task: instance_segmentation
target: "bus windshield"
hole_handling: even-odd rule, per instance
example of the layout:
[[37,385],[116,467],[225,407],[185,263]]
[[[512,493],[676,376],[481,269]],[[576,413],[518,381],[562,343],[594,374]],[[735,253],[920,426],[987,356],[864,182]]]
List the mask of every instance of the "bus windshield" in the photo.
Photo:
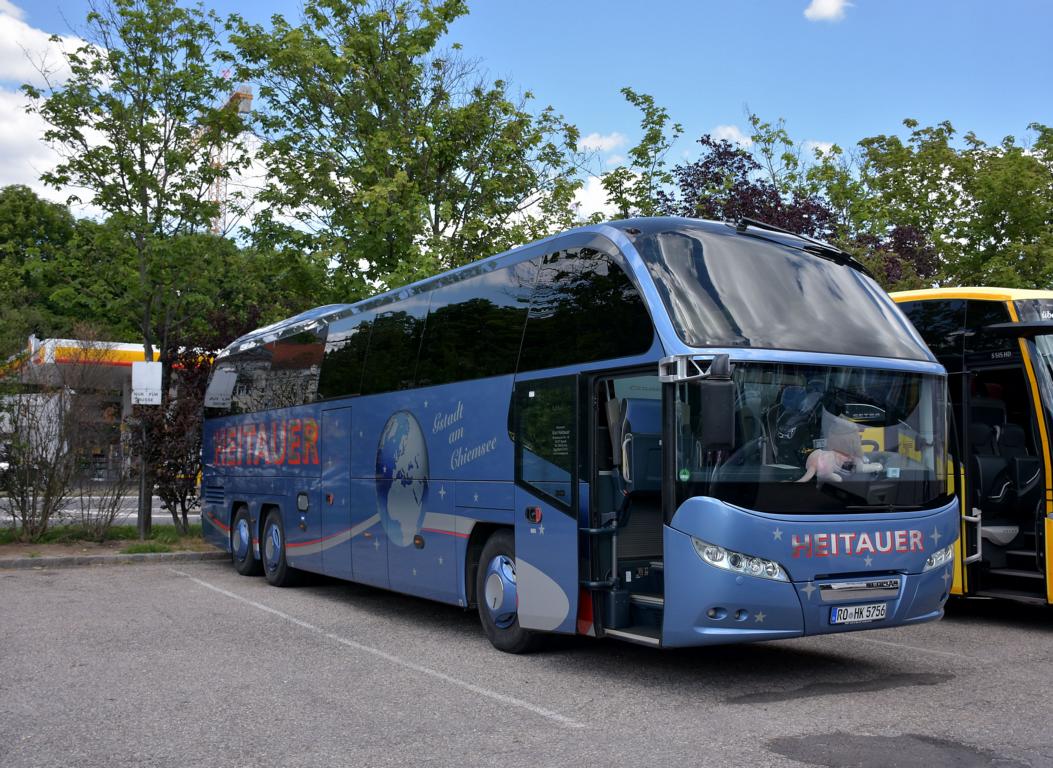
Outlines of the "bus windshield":
[[745,347],[850,354],[864,354],[881,357],[929,360],[933,359],[921,338],[877,284],[858,270],[767,238],[738,235],[734,229],[715,230],[664,219],[661,227],[638,235],[632,243],[647,266],[678,336],[691,347]]
[[677,383],[677,504],[692,496],[711,496],[740,507],[775,513],[835,513],[927,508],[949,502],[945,379],[939,376],[873,369],[773,363],[737,363],[732,377],[736,387],[736,438],[731,451],[704,452],[703,425],[698,422],[702,389],[696,381]]

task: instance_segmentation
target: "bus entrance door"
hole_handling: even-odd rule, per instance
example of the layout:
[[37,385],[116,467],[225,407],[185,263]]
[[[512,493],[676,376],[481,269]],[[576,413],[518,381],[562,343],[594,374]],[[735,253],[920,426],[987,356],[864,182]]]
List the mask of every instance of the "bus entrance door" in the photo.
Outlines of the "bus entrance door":
[[969,590],[981,595],[1045,601],[1045,575],[1040,538],[1044,512],[1045,483],[1041,451],[1036,435],[1038,424],[1024,367],[1017,365],[971,367],[966,398],[968,457],[966,490],[971,516],[979,525],[976,569],[966,573]]
[[576,632],[579,571],[577,496],[575,492],[577,469],[577,379],[573,375],[554,379],[517,382],[514,401],[515,437],[515,529],[516,571],[519,623],[523,628],[568,633]]

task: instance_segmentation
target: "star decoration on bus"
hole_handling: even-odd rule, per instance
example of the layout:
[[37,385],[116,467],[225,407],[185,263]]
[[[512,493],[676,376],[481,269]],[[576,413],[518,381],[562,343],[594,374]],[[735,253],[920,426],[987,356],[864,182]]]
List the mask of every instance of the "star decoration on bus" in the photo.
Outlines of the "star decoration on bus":
[[950,573],[949,570],[945,570],[941,578],[943,579],[945,587],[949,581],[953,578]]
[[761,610],[755,614],[755,621],[758,623],[764,623],[766,616]]
[[479,494],[477,493],[476,492],[473,496],[473,501],[477,503],[478,503],[479,499]]
[[773,539],[780,541],[782,540],[782,533],[781,529],[777,527],[773,532]]
[[872,556],[868,555],[864,558],[864,562],[867,568],[871,567],[873,560]]
[[942,537],[938,530],[938,527],[934,527],[933,533],[929,536],[931,537],[934,543],[934,547],[939,545],[939,541]]
[[444,499],[447,492],[446,491],[444,486],[441,486],[439,493],[440,497]]
[[379,539],[374,539],[373,544],[375,550],[379,551],[380,546],[380,542]]
[[808,582],[805,586],[801,588],[801,591],[805,593],[809,601],[812,595],[816,589],[813,582]]

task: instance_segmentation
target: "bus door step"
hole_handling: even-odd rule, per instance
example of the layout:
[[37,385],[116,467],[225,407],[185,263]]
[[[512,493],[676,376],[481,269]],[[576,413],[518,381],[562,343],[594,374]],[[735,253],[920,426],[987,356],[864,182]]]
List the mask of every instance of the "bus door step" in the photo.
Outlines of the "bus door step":
[[989,570],[990,575],[1018,578],[1035,579],[1044,579],[1044,575],[1036,571],[1012,569],[1008,568],[994,568]]
[[1018,590],[1000,589],[990,589],[986,590],[979,590],[973,594],[978,597],[1002,599],[1032,605],[1047,605],[1047,601],[1044,596],[1033,593]]
[[630,602],[635,606],[656,609],[660,610],[664,608],[664,599],[662,596],[640,593],[630,593]]
[[636,643],[656,647],[660,646],[660,631],[657,627],[643,626],[631,626],[619,629],[614,629],[608,628],[604,630],[604,635]]

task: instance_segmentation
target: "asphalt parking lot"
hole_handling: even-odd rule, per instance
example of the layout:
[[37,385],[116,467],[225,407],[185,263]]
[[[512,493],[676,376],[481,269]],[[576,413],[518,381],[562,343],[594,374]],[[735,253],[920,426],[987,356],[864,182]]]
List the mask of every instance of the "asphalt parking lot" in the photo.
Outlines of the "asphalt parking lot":
[[536,655],[515,657],[490,649],[473,613],[383,591],[321,579],[299,589],[274,589],[261,578],[241,578],[224,562],[0,572],[0,766],[532,766],[565,765],[662,766],[998,766],[1053,766],[1053,742],[1049,725],[1053,700],[1053,612],[1023,606],[976,603],[954,606],[942,622],[916,627],[743,646],[663,652],[616,642],[567,639]]

